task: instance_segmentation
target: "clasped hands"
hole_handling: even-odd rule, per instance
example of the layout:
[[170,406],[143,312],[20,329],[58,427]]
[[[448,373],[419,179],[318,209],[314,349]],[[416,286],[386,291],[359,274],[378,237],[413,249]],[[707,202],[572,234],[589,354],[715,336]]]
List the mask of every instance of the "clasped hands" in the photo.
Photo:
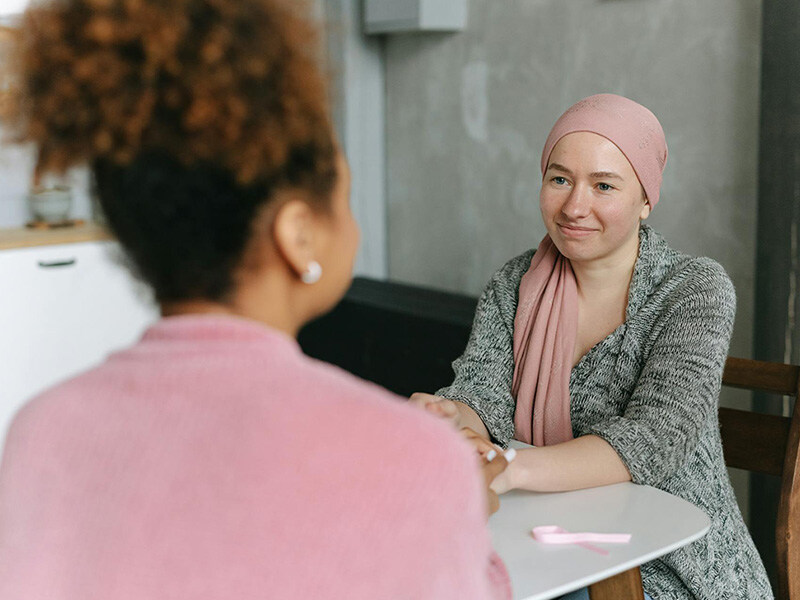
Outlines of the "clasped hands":
[[512,482],[513,469],[509,469],[509,463],[502,449],[489,441],[486,437],[482,436],[471,428],[462,424],[462,415],[458,402],[431,394],[423,393],[413,393],[409,400],[414,405],[430,413],[451,423],[475,449],[479,457],[480,465],[485,481],[489,513],[491,515],[499,509],[499,500],[498,495],[515,487]]

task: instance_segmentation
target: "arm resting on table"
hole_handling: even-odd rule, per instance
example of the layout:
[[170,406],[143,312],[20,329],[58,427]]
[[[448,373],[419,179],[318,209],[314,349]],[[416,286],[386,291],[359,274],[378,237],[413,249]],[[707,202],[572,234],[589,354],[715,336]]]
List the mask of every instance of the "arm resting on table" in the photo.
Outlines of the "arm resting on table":
[[510,489],[519,488],[533,491],[548,492],[568,491],[629,481],[631,477],[625,465],[611,445],[601,438],[593,435],[588,435],[556,445],[518,450],[516,459],[509,465],[508,469],[495,480],[495,490],[501,493]]

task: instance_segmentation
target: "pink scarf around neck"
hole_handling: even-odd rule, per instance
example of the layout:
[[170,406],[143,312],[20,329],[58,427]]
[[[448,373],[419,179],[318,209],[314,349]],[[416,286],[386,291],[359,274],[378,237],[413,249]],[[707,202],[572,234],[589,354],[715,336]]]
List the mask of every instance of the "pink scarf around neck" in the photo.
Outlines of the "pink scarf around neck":
[[513,350],[515,366],[511,392],[516,400],[515,423],[515,435],[518,440],[537,446],[552,445],[573,439],[570,412],[570,398],[569,383],[576,340],[578,315],[576,279],[569,261],[557,249],[550,237],[546,236],[535,253],[528,271],[522,278],[519,289],[519,298],[514,325]]

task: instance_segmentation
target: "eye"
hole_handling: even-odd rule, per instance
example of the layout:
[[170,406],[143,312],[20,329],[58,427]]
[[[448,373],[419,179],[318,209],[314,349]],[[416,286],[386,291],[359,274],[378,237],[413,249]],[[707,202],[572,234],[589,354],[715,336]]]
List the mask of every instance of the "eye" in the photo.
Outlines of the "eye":
[[552,178],[552,181],[557,185],[562,185],[566,184],[566,179],[561,176],[557,176]]
[[610,191],[614,189],[614,187],[606,183],[605,183],[600,182],[597,186],[599,190],[605,192]]

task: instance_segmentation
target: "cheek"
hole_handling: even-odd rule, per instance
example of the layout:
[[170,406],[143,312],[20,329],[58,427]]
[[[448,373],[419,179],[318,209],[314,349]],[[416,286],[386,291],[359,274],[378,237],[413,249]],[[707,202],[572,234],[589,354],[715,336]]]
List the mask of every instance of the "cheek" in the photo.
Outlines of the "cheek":
[[342,261],[349,264],[353,261],[358,249],[360,238],[360,232],[358,224],[350,211],[340,216],[336,242],[337,250],[341,257]]
[[595,213],[607,220],[614,222],[624,222],[628,220],[629,208],[621,203],[611,202],[601,203],[595,208]]
[[357,244],[360,232],[358,224],[352,211],[348,208],[340,214],[339,222],[341,235],[347,240],[348,244]]
[[540,205],[540,210],[542,214],[546,219],[551,217],[558,212],[560,202],[557,196],[543,187],[540,193],[539,203]]
[[628,203],[618,203],[614,202],[600,205],[596,207],[595,213],[598,219],[602,221],[607,229],[614,230],[619,232],[624,235],[634,228],[638,228],[641,208],[638,204]]
[[349,233],[350,243],[350,247],[354,257],[359,246],[360,238],[360,227],[355,219],[351,214],[350,219]]

